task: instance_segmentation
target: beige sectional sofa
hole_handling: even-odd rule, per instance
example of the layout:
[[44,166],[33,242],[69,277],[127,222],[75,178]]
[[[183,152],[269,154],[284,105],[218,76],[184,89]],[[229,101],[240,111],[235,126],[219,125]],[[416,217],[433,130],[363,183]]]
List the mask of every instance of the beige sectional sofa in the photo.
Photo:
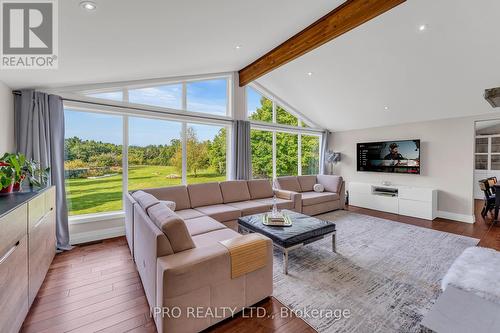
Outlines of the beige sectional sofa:
[[[142,281],[150,307],[176,308],[199,307],[205,308],[223,307],[240,308],[252,305],[272,294],[272,241],[261,235],[267,243],[266,263],[264,267],[234,279],[231,278],[231,261],[228,249],[219,242],[244,236],[237,233],[237,219],[242,216],[271,211],[274,195],[279,209],[287,209],[312,215],[344,207],[344,183],[341,177],[331,176],[303,176],[299,177],[281,177],[276,180],[274,189],[268,180],[233,181],[149,189],[125,194],[126,237]],[[204,318],[156,316],[155,322],[159,332],[198,332],[225,318]],[[322,193],[313,192],[313,185],[321,183],[326,190]],[[175,212],[169,209],[164,201],[175,201]]]
[[[244,307],[251,306],[272,294],[273,264],[273,256],[272,241],[265,236],[257,235],[241,235],[209,216],[200,214],[187,206],[179,211],[190,219],[183,219],[154,196],[143,191],[137,191],[131,194],[127,194],[126,203],[133,212],[133,230],[129,231],[133,238],[133,255],[148,301],[153,313],[158,332],[198,332],[209,327],[231,315],[230,309],[237,312]],[[264,265],[241,276],[233,277],[230,252],[220,241],[231,239],[237,239],[244,244],[252,244],[256,237],[265,244],[265,252]],[[217,211],[218,216],[225,216],[224,219],[234,219],[233,210],[227,209]],[[193,316],[199,310],[203,313],[217,313],[217,316]],[[182,191],[175,189],[174,194],[183,196]],[[200,197],[200,204],[205,204],[207,199]],[[207,193],[208,198],[214,196]]]
[[[345,209],[345,183],[342,177],[331,175],[309,175],[307,176],[293,176],[279,177],[275,180],[274,185],[276,189],[289,191],[301,194],[301,213],[312,216],[339,209]],[[324,188],[324,192],[315,192],[313,188],[315,184],[321,184]]]

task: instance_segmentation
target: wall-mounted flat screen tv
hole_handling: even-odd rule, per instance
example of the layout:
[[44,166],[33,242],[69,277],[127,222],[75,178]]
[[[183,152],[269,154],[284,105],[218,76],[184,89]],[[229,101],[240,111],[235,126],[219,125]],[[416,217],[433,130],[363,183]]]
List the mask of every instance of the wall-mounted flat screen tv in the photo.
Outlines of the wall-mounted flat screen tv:
[[398,141],[375,142],[365,143],[357,143],[357,171],[380,172],[394,173],[415,174],[420,174],[420,140],[402,140]]

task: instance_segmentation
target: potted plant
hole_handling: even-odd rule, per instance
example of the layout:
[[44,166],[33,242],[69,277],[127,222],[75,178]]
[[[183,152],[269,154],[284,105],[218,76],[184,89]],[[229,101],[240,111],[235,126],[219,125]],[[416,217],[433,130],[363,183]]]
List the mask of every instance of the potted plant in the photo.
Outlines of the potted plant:
[[13,191],[20,191],[22,183],[26,176],[26,174],[23,169],[26,162],[26,158],[24,154],[18,153],[15,154],[5,153],[3,157],[0,160],[2,162],[9,165],[13,169],[14,175]]
[[0,193],[11,193],[13,189],[15,171],[14,170],[10,165],[10,164],[3,161],[0,161]]
[[25,160],[22,170],[29,182],[30,186],[33,186],[41,188],[45,187],[47,185],[50,173],[50,168],[42,169],[39,162],[32,160]]

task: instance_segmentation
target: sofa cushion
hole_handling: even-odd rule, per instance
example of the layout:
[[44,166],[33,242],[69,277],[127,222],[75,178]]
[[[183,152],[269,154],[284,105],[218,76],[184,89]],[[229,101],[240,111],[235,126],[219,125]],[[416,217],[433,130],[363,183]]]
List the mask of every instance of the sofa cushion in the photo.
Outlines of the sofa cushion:
[[193,241],[196,247],[200,248],[217,244],[221,246],[218,242],[224,240],[230,239],[241,236],[239,233],[229,228],[222,229],[213,231],[193,236]]
[[220,204],[218,205],[214,205],[199,207],[195,208],[200,212],[211,217],[220,222],[225,222],[238,219],[241,215],[241,211],[238,209],[228,205],[224,204]]
[[191,207],[194,208],[212,205],[223,204],[223,199],[219,184],[220,183],[206,183],[204,184],[196,184],[188,185],[188,190],[191,203]]
[[255,180],[251,180],[247,181],[247,183],[251,199],[263,199],[273,197],[274,194],[271,183],[269,180],[265,179],[257,179]]
[[[295,204],[293,200],[282,199],[280,198],[276,198],[276,204],[278,209],[290,209],[290,210],[294,208],[294,204]],[[258,199],[257,201],[267,204],[271,205],[272,207],[273,203],[273,198],[268,198],[264,199]]]
[[276,180],[277,183],[280,190],[281,189],[296,192],[301,192],[301,188],[296,176],[287,176],[283,177],[278,177]]
[[179,210],[174,212],[183,219],[186,220],[200,217],[205,216],[204,214],[194,209],[182,209],[184,210]]
[[151,207],[161,202],[154,196],[150,194],[143,191],[137,191],[132,194],[134,198],[139,204],[143,209],[143,210],[147,212],[147,210]]
[[148,210],[148,214],[153,223],[166,235],[175,253],[194,248],[194,244],[184,221],[164,204],[158,204],[153,206]]
[[234,181],[225,181],[219,183],[223,198],[224,203],[228,203],[242,201],[250,200],[250,195],[249,190],[247,185],[247,181],[243,180],[236,180]]
[[186,226],[191,236],[193,236],[205,233],[216,230],[227,229],[227,227],[221,223],[212,218],[208,216],[201,216],[201,217],[190,219],[185,221]]
[[191,208],[187,187],[183,185],[177,186],[158,188],[146,189],[143,191],[151,194],[160,200],[173,201],[176,203],[176,210],[181,210]]
[[304,176],[298,176],[297,179],[301,188],[301,191],[304,192],[313,191],[313,188],[314,186],[317,182],[316,176],[314,175],[308,175]]
[[271,204],[261,202],[257,200],[253,200],[249,201],[237,202],[234,203],[228,204],[240,210],[242,215],[244,216],[268,212],[271,210]]
[[325,191],[336,193],[340,193],[343,181],[343,179],[341,176],[327,175],[317,175],[317,177],[318,183],[322,184],[324,187]]
[[302,193],[302,205],[304,206],[308,206],[316,204],[324,203],[325,202],[339,200],[339,195],[335,193],[323,192],[320,193],[316,192],[306,192]]

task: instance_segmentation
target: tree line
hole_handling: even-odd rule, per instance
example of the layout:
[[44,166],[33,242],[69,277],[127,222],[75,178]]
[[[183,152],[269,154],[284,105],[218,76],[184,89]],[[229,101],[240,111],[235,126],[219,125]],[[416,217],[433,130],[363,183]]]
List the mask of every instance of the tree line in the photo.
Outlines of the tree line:
[[[92,140],[83,140],[77,137],[65,138],[65,170],[78,170],[95,169],[107,171],[120,169],[122,165],[122,145],[108,143]],[[193,128],[188,127],[186,133],[187,150],[186,154],[188,171],[195,176],[202,170],[209,169],[213,172],[222,175],[226,173],[226,129],[222,127],[212,140],[200,140]],[[130,166],[174,166],[178,172],[182,173],[182,145],[180,139],[172,139],[169,144],[159,145],[136,146],[132,145],[128,147],[128,162]],[[88,172],[72,172],[71,175],[82,176],[87,176]]]

